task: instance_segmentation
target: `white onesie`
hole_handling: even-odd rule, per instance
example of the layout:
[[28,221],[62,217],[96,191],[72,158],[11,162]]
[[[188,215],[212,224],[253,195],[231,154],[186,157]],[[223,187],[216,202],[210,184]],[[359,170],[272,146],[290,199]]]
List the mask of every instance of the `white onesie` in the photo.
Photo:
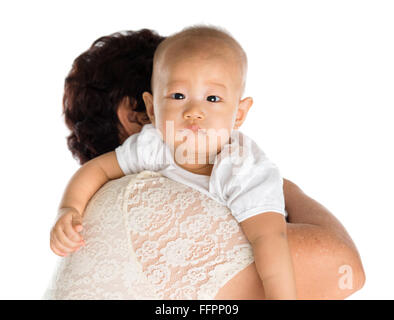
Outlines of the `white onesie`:
[[163,140],[160,131],[151,124],[145,124],[141,131],[129,137],[122,145],[115,149],[117,159],[120,167],[125,175],[137,173],[147,170],[158,172],[167,177],[196,189],[229,208],[235,219],[239,222],[258,214],[266,212],[276,212],[286,216],[283,191],[283,180],[276,165],[272,163],[254,141],[239,131],[233,131],[229,143],[225,144],[220,153],[216,156],[211,176],[201,175],[192,173],[178,166],[174,160],[169,147]]

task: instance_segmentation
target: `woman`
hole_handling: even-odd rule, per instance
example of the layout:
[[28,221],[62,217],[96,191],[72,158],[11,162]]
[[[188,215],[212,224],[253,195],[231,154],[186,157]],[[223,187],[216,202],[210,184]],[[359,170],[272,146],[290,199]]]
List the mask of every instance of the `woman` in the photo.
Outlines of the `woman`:
[[[253,261],[249,245],[228,209],[203,196],[197,191],[163,177],[153,172],[144,172],[107,183],[94,197],[86,210],[84,224],[86,247],[63,259],[60,263],[45,297],[58,299],[264,299],[264,291]],[[103,153],[113,150],[129,136],[140,131],[143,125],[149,122],[142,99],[142,93],[150,90],[150,82],[153,54],[156,47],[164,38],[149,30],[145,29],[137,32],[116,33],[96,40],[90,48],[76,59],[65,83],[64,110],[66,123],[71,131],[68,141],[69,149],[81,164]],[[288,239],[293,261],[299,299],[343,299],[363,286],[365,277],[360,258],[356,248],[343,226],[327,209],[309,197],[296,185],[284,178],[284,190],[286,210],[288,214]]]

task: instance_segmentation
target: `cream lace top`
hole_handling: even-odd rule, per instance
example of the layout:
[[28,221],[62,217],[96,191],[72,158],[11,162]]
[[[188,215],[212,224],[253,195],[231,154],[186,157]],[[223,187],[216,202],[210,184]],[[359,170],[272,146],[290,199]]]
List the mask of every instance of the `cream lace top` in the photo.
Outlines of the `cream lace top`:
[[252,248],[228,208],[192,188],[164,177],[159,173],[151,171],[144,171],[138,174],[129,175],[117,180],[110,181],[99,190],[90,201],[85,212],[83,235],[87,245],[65,258],[60,258],[50,283],[43,297],[45,299],[214,299],[220,289],[239,272],[254,262]]

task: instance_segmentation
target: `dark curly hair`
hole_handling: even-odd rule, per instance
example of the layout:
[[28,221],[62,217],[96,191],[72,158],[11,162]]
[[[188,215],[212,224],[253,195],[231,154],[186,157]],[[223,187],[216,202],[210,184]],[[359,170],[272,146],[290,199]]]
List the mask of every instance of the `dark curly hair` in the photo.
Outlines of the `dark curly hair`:
[[127,31],[114,33],[100,38],[93,42],[90,48],[75,59],[71,70],[65,80],[63,103],[63,112],[67,127],[72,131],[67,138],[68,148],[81,165],[90,160],[102,154],[113,150],[120,145],[119,130],[120,123],[117,114],[117,109],[120,103],[125,97],[129,98],[134,111],[147,113],[141,96],[144,91],[151,91],[150,83],[152,72],[153,55],[157,46],[165,37],[160,36],[154,31],[147,29],[137,31]]

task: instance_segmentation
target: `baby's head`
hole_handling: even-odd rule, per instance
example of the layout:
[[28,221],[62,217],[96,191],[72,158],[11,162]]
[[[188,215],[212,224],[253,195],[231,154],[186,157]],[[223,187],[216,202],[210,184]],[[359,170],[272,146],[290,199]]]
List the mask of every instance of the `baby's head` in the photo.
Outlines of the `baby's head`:
[[[142,95],[146,105],[148,115],[153,125],[160,130],[166,143],[175,148],[183,141],[167,134],[172,132],[177,135],[186,131],[188,135],[196,136],[199,142],[207,138],[200,135],[209,131],[211,135],[215,132],[220,139],[216,146],[211,142],[208,147],[210,153],[217,154],[228,140],[233,129],[238,129],[244,121],[253,101],[250,97],[241,99],[244,91],[247,69],[247,58],[245,52],[236,40],[225,31],[215,27],[199,26],[193,26],[185,29],[165,39],[156,49],[153,62],[152,86],[152,94],[146,92]],[[202,142],[200,143],[196,153],[201,153]]]

